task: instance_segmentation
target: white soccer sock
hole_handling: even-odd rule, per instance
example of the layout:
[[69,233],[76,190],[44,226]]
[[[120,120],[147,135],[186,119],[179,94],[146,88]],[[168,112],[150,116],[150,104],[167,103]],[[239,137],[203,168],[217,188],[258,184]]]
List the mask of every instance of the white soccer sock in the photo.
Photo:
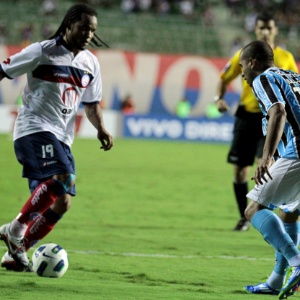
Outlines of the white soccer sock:
[[279,290],[281,289],[284,281],[285,275],[281,275],[273,271],[269,277],[267,281],[267,283],[270,287],[274,289]]
[[23,237],[25,234],[26,230],[28,226],[28,225],[20,223],[17,219],[15,219],[11,222],[10,226],[9,231],[12,236],[17,237]]
[[289,265],[292,266],[300,266],[300,254],[297,255],[288,260]]

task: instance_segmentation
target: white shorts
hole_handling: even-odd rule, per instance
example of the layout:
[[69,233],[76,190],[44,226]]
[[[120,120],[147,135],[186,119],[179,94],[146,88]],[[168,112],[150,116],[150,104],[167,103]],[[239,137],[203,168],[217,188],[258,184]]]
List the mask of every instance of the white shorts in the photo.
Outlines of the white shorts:
[[279,207],[286,212],[293,212],[300,209],[300,160],[296,160],[290,159],[280,158],[271,166],[269,170],[273,180],[268,178],[268,182],[261,185],[255,185],[254,187],[247,195],[248,198],[268,208],[273,209]]

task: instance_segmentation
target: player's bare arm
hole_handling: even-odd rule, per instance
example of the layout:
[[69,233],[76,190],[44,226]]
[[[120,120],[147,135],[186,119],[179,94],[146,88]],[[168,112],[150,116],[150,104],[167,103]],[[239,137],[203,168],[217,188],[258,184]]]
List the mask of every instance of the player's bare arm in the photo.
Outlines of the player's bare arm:
[[270,108],[268,112],[269,119],[268,122],[268,128],[267,132],[266,139],[263,151],[263,155],[260,161],[253,177],[252,178],[256,184],[263,184],[263,181],[267,182],[268,178],[272,180],[273,179],[269,172],[269,168],[272,164],[272,159],[278,144],[282,136],[285,122],[286,118],[286,113],[283,104],[277,103]]
[[101,150],[102,148],[105,152],[106,151],[110,150],[113,146],[113,139],[111,135],[107,132],[104,126],[103,121],[102,113],[99,103],[94,103],[96,104],[91,104],[83,106],[85,107],[85,109],[86,115],[89,120],[93,126],[97,129],[98,133],[97,132],[97,137],[101,143]]

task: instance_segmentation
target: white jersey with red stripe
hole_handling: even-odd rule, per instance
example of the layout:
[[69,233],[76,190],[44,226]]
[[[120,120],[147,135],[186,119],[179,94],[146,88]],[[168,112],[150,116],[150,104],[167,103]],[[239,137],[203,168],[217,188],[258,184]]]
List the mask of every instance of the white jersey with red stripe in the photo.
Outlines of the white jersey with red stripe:
[[20,52],[11,56],[1,63],[1,67],[8,78],[14,78],[27,73],[27,84],[24,89],[22,97],[23,101],[23,105],[19,108],[14,130],[14,140],[26,135],[38,132],[45,131],[51,132],[61,141],[69,145],[73,144],[76,114],[80,103],[87,104],[96,103],[100,101],[102,96],[102,86],[99,61],[89,50],[80,51],[76,56],[64,46],[64,41],[59,38],[32,44],[25,48]]

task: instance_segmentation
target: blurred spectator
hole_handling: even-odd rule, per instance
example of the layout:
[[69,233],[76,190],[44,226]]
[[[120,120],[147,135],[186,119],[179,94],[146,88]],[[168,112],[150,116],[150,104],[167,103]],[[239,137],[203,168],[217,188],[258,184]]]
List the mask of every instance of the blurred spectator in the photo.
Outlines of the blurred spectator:
[[124,13],[129,14],[127,13],[131,13],[137,10],[137,4],[135,0],[122,0],[121,3],[121,9]]
[[126,95],[126,96],[122,102],[121,107],[122,112],[125,114],[130,114],[134,113],[135,109],[134,101],[133,100],[130,94]]
[[108,9],[112,7],[113,5],[112,1],[113,2],[114,1],[108,0],[100,0],[96,1],[97,4],[102,7],[106,9]]
[[205,9],[204,13],[203,14],[204,25],[210,27],[210,26],[214,26],[215,24],[215,15],[211,7],[211,6],[208,5]]
[[33,26],[30,22],[30,24],[25,24],[22,29],[21,32],[21,46],[24,47],[28,46],[31,43],[32,39],[33,30]]
[[0,44],[5,44],[6,42],[6,33],[7,35],[6,26],[2,24],[0,26]]
[[179,9],[180,13],[186,16],[191,16],[193,14],[194,10],[194,4],[193,0],[181,0],[179,3]]
[[55,0],[44,0],[42,4],[42,11],[43,15],[48,16],[52,16],[56,14],[57,7],[56,2]]
[[191,105],[187,99],[185,98],[183,98],[177,103],[176,108],[176,115],[180,118],[187,118],[190,114],[191,109]]
[[239,49],[243,48],[243,41],[241,37],[240,36],[236,36],[232,42],[231,48],[230,51],[230,56],[233,56]]
[[169,13],[170,9],[170,5],[168,1],[166,0],[157,0],[156,3],[156,11],[160,14],[165,14]]
[[230,11],[232,16],[239,16],[241,14],[242,2],[241,0],[225,0],[226,4]]
[[150,10],[152,5],[152,0],[138,0],[138,6],[141,11],[145,12]]
[[49,39],[49,38],[52,34],[50,26],[48,23],[46,23],[42,25],[41,31],[41,35],[43,40]]
[[250,11],[246,16],[244,21],[244,25],[246,32],[251,33],[254,31],[255,27],[255,25],[257,14],[255,11]]
[[287,50],[286,39],[285,37],[281,37],[277,39],[277,45],[283,49]]

